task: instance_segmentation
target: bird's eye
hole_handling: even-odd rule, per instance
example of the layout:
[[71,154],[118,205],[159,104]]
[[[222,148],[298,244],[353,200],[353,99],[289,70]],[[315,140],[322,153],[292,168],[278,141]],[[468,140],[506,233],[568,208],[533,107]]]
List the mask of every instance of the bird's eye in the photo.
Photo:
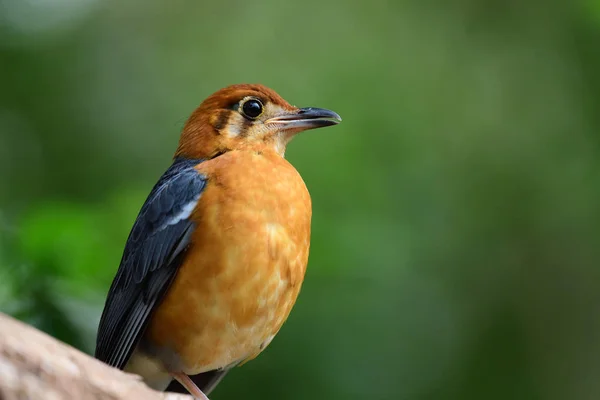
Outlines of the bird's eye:
[[245,116],[250,119],[256,119],[262,114],[263,110],[263,105],[259,100],[255,99],[250,99],[244,102],[243,102],[240,108],[241,113]]

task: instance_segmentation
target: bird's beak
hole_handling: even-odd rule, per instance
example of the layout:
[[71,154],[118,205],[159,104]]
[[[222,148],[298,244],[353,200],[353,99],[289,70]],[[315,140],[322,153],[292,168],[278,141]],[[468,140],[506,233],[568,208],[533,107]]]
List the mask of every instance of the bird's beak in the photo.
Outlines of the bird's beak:
[[336,113],[330,110],[319,108],[301,108],[269,119],[264,122],[267,124],[276,124],[280,130],[290,130],[299,131],[335,125],[342,121],[341,117]]

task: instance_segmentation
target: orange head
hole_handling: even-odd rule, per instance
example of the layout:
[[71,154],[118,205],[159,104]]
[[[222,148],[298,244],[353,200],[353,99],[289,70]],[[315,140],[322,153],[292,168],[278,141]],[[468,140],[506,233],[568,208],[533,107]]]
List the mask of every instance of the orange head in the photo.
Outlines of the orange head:
[[254,84],[240,84],[223,88],[207,98],[192,114],[184,126],[175,156],[190,158],[207,159],[228,151],[247,148],[256,149],[271,148],[283,157],[287,144],[296,133],[305,130],[334,125],[342,121],[340,116],[333,111],[317,108],[298,108],[291,105],[274,91],[262,85]]

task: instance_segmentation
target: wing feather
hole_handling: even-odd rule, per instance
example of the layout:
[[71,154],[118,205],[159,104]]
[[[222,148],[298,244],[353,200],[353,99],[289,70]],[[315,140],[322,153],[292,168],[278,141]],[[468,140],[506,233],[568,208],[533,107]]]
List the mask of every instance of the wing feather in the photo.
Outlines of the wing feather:
[[132,352],[142,336],[152,313],[173,280],[183,259],[195,226],[194,222],[189,218],[203,191],[206,184],[206,178],[198,173],[194,168],[202,160],[177,159],[163,175],[150,193],[139,214],[129,235],[118,271],[109,290],[98,331],[95,357],[112,366],[123,369],[127,363]]

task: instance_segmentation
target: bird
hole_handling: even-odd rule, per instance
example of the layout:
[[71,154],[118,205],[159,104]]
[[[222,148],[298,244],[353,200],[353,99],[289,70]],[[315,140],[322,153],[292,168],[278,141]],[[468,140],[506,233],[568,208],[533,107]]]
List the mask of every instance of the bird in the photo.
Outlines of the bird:
[[189,392],[196,399],[206,399],[229,370],[255,358],[269,345],[288,317],[300,292],[308,262],[312,213],[311,197],[301,175],[285,158],[286,145],[301,131],[337,125],[342,117],[327,108],[299,108],[290,104],[273,90],[261,84],[236,84],[221,89],[208,97],[195,109],[184,124],[172,162],[153,187],[141,208],[128,236],[117,272],[110,286],[98,326],[95,357],[108,365],[140,376],[149,387],[161,391]]

